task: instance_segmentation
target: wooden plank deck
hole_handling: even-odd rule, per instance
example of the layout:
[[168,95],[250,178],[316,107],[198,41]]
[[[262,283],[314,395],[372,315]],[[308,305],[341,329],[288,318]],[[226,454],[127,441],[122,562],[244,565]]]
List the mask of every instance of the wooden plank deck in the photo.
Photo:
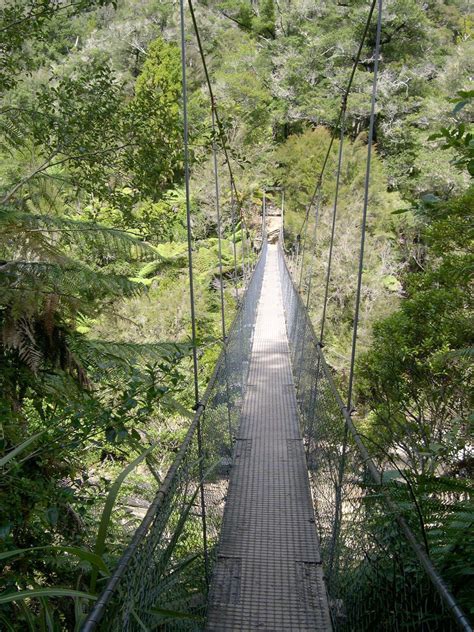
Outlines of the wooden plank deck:
[[332,629],[323,577],[303,444],[299,429],[298,413],[283,308],[276,246],[269,245],[261,295],[259,304],[248,381],[235,452],[216,567],[212,581],[206,631],[211,632],[300,632]]

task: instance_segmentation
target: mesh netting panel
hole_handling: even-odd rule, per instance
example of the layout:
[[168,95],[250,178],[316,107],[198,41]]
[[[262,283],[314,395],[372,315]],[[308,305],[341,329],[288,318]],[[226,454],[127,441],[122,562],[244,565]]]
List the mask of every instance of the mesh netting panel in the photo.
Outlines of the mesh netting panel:
[[[417,511],[406,485],[374,480],[374,469],[369,473],[367,452],[360,448],[354,435],[345,429],[348,416],[325,361],[304,305],[291,277],[283,253],[280,248],[280,271],[287,326],[309,474],[315,509],[323,562],[335,630],[354,630],[358,632],[380,630],[407,630],[446,631],[458,629],[459,621],[442,599],[416,553],[418,543],[409,541],[407,529],[420,540]],[[371,460],[382,470],[382,461],[377,462],[377,454],[371,454]]]
[[[215,562],[232,458],[233,449],[247,378],[258,299],[260,294],[266,257],[265,243],[260,258],[244,295],[224,348],[203,399],[203,407],[199,410],[162,487],[158,492],[152,505],[85,625],[82,630],[100,629],[127,632],[149,630],[169,630],[190,631],[203,629],[207,602],[207,585]],[[204,544],[203,529],[203,505],[207,532],[207,549]]]

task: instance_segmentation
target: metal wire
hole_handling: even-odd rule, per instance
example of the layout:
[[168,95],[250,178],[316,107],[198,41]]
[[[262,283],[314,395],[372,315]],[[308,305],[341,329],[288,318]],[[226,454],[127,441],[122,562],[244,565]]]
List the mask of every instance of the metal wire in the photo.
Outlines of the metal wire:
[[[191,332],[193,355],[193,374],[195,409],[198,410],[201,404],[199,398],[198,354],[197,343],[196,321],[194,287],[192,247],[192,232],[190,190],[189,145],[188,138],[189,134],[188,125],[187,102],[186,52],[185,27],[184,0],[180,0],[180,20],[182,83],[183,129],[186,212],[187,238],[188,265],[191,323]],[[204,495],[204,490],[201,483],[199,493],[201,504],[201,516],[202,524],[205,578],[208,587],[210,582],[208,552],[206,511]],[[200,469],[200,480],[202,481],[204,473],[202,467],[202,433],[200,419],[199,417],[196,428]]]
[[214,135],[215,129],[215,114],[213,110],[211,114],[212,118],[213,141],[212,146],[215,192],[215,203],[217,222],[218,248],[218,258],[220,291],[221,321],[222,341],[225,345],[226,335],[225,310],[224,289],[222,258],[222,230],[221,221],[220,198],[219,176],[218,167],[217,148]]
[[239,301],[238,279],[237,272],[237,257],[236,234],[236,227],[235,208],[235,204],[234,191],[231,184],[231,216],[232,238],[233,251],[234,271],[233,276],[235,297],[237,305]]
[[[241,224],[242,240],[242,274],[244,281],[246,277],[245,252],[245,243],[244,228],[246,233],[248,232],[242,208],[242,201],[237,188],[235,176],[231,165],[230,156],[224,131],[217,106],[205,54],[192,0],[188,0],[188,4],[192,22],[204,71],[210,99],[212,116],[213,139],[216,131],[225,157],[225,163],[229,173],[231,197],[232,228],[234,257],[234,280],[236,299],[238,301],[238,282],[235,227],[235,204],[238,203],[239,216]],[[249,258],[247,267],[251,266]]]
[[[318,191],[315,212],[314,227],[312,239],[314,244],[316,245],[318,234],[319,222],[321,214],[322,192],[322,187]],[[312,283],[312,273],[309,274],[308,283],[306,301],[306,305],[307,309],[309,309],[311,297]],[[300,274],[299,278],[298,289],[301,291],[303,279],[304,257],[304,248],[302,252]],[[313,265],[316,260],[316,248],[313,251]]]
[[[367,218],[370,174],[371,170],[371,158],[375,119],[375,108],[377,93],[378,66],[380,50],[383,0],[378,0],[378,10],[376,36],[374,70],[372,84],[371,109],[369,125],[368,145],[364,189],[364,200],[362,213],[361,232],[356,295],[353,325],[347,405],[348,419],[352,413],[352,396],[360,307]],[[343,507],[342,489],[346,466],[348,443],[348,424],[346,419],[341,446],[341,457],[339,463],[337,480],[335,486],[335,501],[333,529],[329,554],[328,583],[332,583],[337,544],[342,521]],[[333,244],[335,217],[337,203],[342,153],[343,135],[340,142],[337,179],[333,217],[330,251],[331,257]],[[328,270],[321,328],[321,333],[324,333],[325,314],[327,302],[327,294],[329,282],[330,268],[328,264]],[[317,379],[314,389],[318,390],[319,384]],[[345,114],[345,108],[341,111]]]
[[[324,344],[324,334],[327,308],[330,282],[331,277],[333,253],[337,213],[342,163],[345,126],[346,101],[343,101],[342,108],[342,114],[340,124],[340,134],[338,156],[338,162],[335,189],[331,227],[330,243],[329,248],[324,297],[323,300],[323,308],[321,320],[320,339],[321,344]],[[309,308],[309,299],[306,307]]]
[[232,167],[224,129],[221,122],[212,85],[203,46],[199,28],[196,17],[192,0],[188,0],[188,4],[199,51],[211,102],[211,108],[214,114],[218,133],[221,144],[225,157],[225,161],[229,174],[231,185],[231,191],[239,205],[239,218],[246,228],[245,219],[242,209],[241,202],[241,198],[238,192],[235,176]]
[[[362,36],[359,45],[357,52],[355,56],[348,82],[344,91],[342,102],[337,121],[333,129],[330,140],[323,162],[321,169],[318,175],[314,189],[308,205],[307,205],[304,219],[298,232],[300,236],[303,230],[306,236],[306,233],[308,220],[318,192],[322,186],[323,177],[328,164],[331,151],[337,134],[337,130],[340,126],[345,115],[347,102],[357,68],[359,64],[362,51],[370,26],[374,10],[378,0],[372,0]],[[304,251],[306,239],[303,239],[302,258],[304,255]]]
[[370,180],[372,148],[374,135],[375,114],[375,110],[377,95],[377,85],[381,38],[382,18],[383,0],[378,0],[378,10],[374,64],[371,101],[367,154],[365,179],[364,186],[364,198],[362,215],[359,260],[353,329],[351,354],[348,389],[347,400],[347,408],[351,412],[355,361],[360,308],[365,243]]
[[[217,222],[218,246],[219,289],[220,298],[221,328],[224,358],[224,362],[227,370],[226,328],[224,286],[222,255],[222,229],[221,222],[220,199],[219,174],[218,168],[217,147],[215,140],[215,115],[213,110],[211,113],[212,119],[213,141],[212,145],[213,163],[215,190],[215,202]],[[229,439],[232,443],[232,419],[230,390],[228,382],[226,383],[227,403],[227,412],[229,428]]]
[[[286,315],[287,328],[300,409],[301,421],[325,575],[330,578],[329,593],[334,630],[369,632],[375,630],[441,632],[460,629],[472,630],[467,619],[422,546],[417,542],[422,539],[415,505],[406,486],[383,475],[385,455],[372,448],[370,452],[358,433],[338,392],[309,318],[305,317],[305,305],[291,276],[281,247],[279,252],[281,282]],[[434,510],[427,520],[429,524],[438,525],[441,518]]]

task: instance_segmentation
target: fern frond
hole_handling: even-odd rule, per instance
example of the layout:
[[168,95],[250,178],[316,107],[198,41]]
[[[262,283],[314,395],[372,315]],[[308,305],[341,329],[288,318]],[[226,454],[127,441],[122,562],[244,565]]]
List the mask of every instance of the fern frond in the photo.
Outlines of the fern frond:
[[41,259],[43,260],[48,259],[54,261],[60,261],[65,256],[61,250],[58,242],[51,239],[50,235],[40,230],[28,233],[25,233],[24,226],[21,221],[21,214],[14,207],[0,207],[0,246],[5,259],[6,253],[10,253],[10,258]]
[[21,212],[3,206],[0,210],[0,227],[3,232],[12,236],[19,235],[29,238],[38,233],[48,236],[49,241],[53,240],[57,247],[58,242],[63,246],[75,247],[80,249],[89,248],[101,251],[106,250],[108,254],[137,259],[145,259],[151,257],[156,257],[156,250],[137,236],[121,230],[104,226],[97,223],[49,215]]
[[138,274],[137,278],[144,279],[148,277],[155,276],[162,266],[164,261],[160,260],[155,260],[148,263],[142,268],[140,270]]
[[35,215],[61,217],[67,215],[68,209],[63,194],[61,186],[54,180],[47,178],[40,178],[32,183],[29,187],[29,198],[24,202],[30,214]]
[[33,329],[33,323],[27,318],[23,317],[15,321],[9,318],[2,330],[3,345],[8,349],[13,349],[17,351],[20,358],[33,372],[36,372],[41,364],[43,357],[38,345]]
[[41,261],[9,261],[0,266],[0,284],[7,292],[18,291],[58,295],[67,301],[67,299],[89,303],[95,305],[107,298],[113,297],[117,298],[138,296],[146,290],[145,285],[130,280],[123,276],[98,272],[83,264],[64,258],[61,263],[53,263]]
[[25,128],[17,118],[16,118],[9,112],[8,114],[4,114],[0,119],[0,151],[7,153],[11,155],[18,150],[24,145],[26,138]]
[[1,342],[4,348],[9,351],[16,351],[20,360],[34,373],[38,372],[40,368],[53,367],[59,367],[66,373],[74,377],[77,382],[84,387],[89,387],[89,382],[82,365],[68,345],[66,331],[64,327],[53,322],[48,323],[44,315],[22,316],[16,319],[10,310],[2,313],[0,324],[2,338]]
[[190,356],[191,352],[191,345],[166,342],[148,344],[108,341],[89,339],[79,333],[69,333],[68,338],[68,347],[92,379],[96,378],[100,383],[105,377],[109,380],[122,380],[132,366],[135,370],[140,366],[145,373],[145,365],[156,364],[163,368],[166,373],[175,366],[185,357]]
[[84,366],[90,366],[96,368],[102,368],[105,360],[121,364],[126,363],[136,363],[140,361],[165,361],[175,363],[191,353],[192,346],[186,342],[182,344],[169,342],[151,343],[145,343],[117,342],[92,339],[88,339],[83,336],[75,334],[69,336],[69,346]]

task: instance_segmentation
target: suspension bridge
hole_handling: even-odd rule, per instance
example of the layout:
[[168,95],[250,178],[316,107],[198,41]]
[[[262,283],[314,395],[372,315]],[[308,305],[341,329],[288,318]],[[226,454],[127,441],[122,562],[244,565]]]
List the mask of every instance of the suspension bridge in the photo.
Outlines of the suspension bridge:
[[[373,0],[348,84],[342,96],[340,115],[302,225],[296,251],[291,258],[285,251],[283,224],[276,244],[269,241],[263,200],[261,244],[257,264],[251,266],[249,236],[213,92],[192,1],[188,6],[205,73],[211,103],[216,213],[218,226],[222,337],[222,350],[204,394],[199,393],[193,276],[186,93],[186,41],[184,4],[181,0],[181,47],[182,53],[185,175],[187,202],[190,296],[193,348],[195,415],[175,459],[142,522],[87,617],[81,631],[143,631],[162,630],[224,632],[244,632],[416,630],[431,631],[472,630],[469,621],[433,563],[416,527],[416,506],[404,487],[384,478],[384,462],[374,458],[353,422],[352,396],[361,292],[382,21],[382,0]],[[339,180],[343,158],[346,105],[363,46],[374,14],[377,26],[359,258],[348,394],[343,400],[323,355],[324,333],[337,215]],[[340,140],[327,272],[320,333],[316,335],[308,310],[311,285],[303,282],[307,258],[308,228],[312,214],[317,231],[323,177],[335,138]],[[234,253],[234,278],[238,308],[231,329],[226,330],[221,249],[221,219],[218,150],[223,152],[230,179]],[[237,261],[236,227],[240,219],[242,263]],[[283,223],[283,192],[280,218]]]

